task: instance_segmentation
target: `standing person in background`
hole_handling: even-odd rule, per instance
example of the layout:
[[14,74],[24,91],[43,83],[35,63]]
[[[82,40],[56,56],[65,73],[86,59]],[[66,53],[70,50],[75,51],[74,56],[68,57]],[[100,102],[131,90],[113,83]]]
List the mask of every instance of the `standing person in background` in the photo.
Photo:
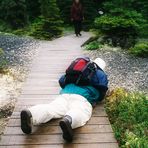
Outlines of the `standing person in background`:
[[81,5],[80,0],[74,0],[71,10],[71,21],[72,21],[74,25],[75,31],[76,36],[81,36],[82,24],[82,22],[84,18],[82,4]]

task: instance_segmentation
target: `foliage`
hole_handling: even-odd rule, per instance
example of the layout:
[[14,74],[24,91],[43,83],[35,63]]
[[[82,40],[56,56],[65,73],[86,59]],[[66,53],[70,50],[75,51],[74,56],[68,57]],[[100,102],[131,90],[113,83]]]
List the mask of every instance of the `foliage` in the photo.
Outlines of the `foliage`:
[[132,11],[133,10],[137,11],[137,12],[142,14],[147,21],[148,17],[148,5],[147,0],[139,0],[141,1],[137,0],[117,0],[119,1],[115,0],[106,0],[104,3],[104,7],[103,7],[106,12],[112,14],[112,12],[116,11],[115,9],[121,8],[127,10],[127,9]]
[[91,42],[87,45],[85,47],[86,50],[95,50],[99,48],[102,48],[102,46],[98,41],[95,41]]
[[115,132],[115,135],[121,147],[132,147],[136,148],[143,147],[143,148],[147,146],[148,145],[147,130],[148,132],[147,126],[148,128],[148,113],[147,115],[148,109],[148,100],[144,94],[136,93],[132,93],[126,92],[126,90],[118,88],[119,89],[114,90],[111,94],[106,100],[106,105],[105,105],[107,113],[108,113],[111,123]]
[[6,60],[4,56],[4,52],[2,48],[0,48],[0,73],[4,72],[5,69],[7,64]]
[[63,27],[63,34],[64,36],[69,35],[73,33],[73,27],[70,25],[68,25],[64,24]]
[[11,29],[11,26],[7,24],[7,23],[0,19],[0,32],[10,32],[11,31],[10,27]]
[[26,11],[26,7],[25,0],[2,0],[4,1],[0,1],[0,19],[7,23],[12,29],[22,28],[23,27],[27,24],[28,20],[27,12]]
[[148,38],[148,18],[145,23],[141,24],[142,28],[141,26],[140,34],[140,38]]
[[40,10],[40,5],[39,0],[25,0],[26,2],[27,13],[30,21],[32,22],[34,20],[40,15],[41,15]]
[[94,1],[90,0],[83,0],[82,2],[84,9],[84,24],[83,22],[84,26],[83,29],[86,30],[91,29],[89,28],[93,28],[93,24],[94,20],[97,16],[98,11],[97,13],[96,3]]
[[137,56],[146,57],[148,57],[148,42],[141,42],[139,43],[138,43],[132,48],[130,50],[131,53]]
[[72,0],[57,0],[57,4],[60,10],[60,13],[62,18],[64,22],[64,23],[69,24],[71,24],[71,20],[70,15],[71,12],[70,12],[72,4]]
[[139,0],[111,0],[107,0],[103,2],[103,8],[102,8],[105,14],[105,15],[96,18],[95,22],[95,26],[98,33],[104,34],[104,42],[108,42],[107,43],[111,41],[113,46],[120,46],[123,48],[128,48],[132,47],[136,44],[138,36],[139,37],[147,37],[148,35],[148,16],[147,18],[148,4],[146,0],[137,1]]
[[30,34],[37,38],[42,39],[48,39],[59,36],[62,32],[62,27],[61,29],[62,24],[62,20],[60,19],[60,15],[59,10],[56,3],[56,0],[46,0],[42,1],[40,0],[41,8],[41,14],[43,15],[38,18],[32,26],[33,26],[33,32],[34,33]]
[[120,46],[123,48],[129,48],[134,45],[139,34],[139,30],[141,29],[141,24],[145,22],[141,14],[137,13],[136,11],[132,11],[120,9],[116,8],[117,9],[112,10],[112,14],[106,14],[98,18],[96,18],[95,23],[95,27],[98,32],[100,32],[101,31],[105,36],[104,40],[106,41],[111,38],[113,46]]
[[[11,32],[18,35],[31,35],[37,38],[44,39],[48,39],[59,36],[62,32],[62,22],[60,17],[59,8],[57,7],[56,0],[47,0],[43,1],[39,0],[38,1],[32,0],[33,1],[25,0],[2,0],[4,1],[0,1],[0,23],[1,21],[0,30],[2,31]],[[32,23],[28,24],[28,22],[29,21]]]

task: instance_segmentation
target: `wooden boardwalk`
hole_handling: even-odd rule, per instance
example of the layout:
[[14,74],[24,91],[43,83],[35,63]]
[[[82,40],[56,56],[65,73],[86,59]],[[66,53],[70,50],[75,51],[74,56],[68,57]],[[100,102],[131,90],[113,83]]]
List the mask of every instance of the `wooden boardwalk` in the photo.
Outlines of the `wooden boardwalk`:
[[5,130],[4,134],[0,143],[0,148],[91,148],[117,148],[118,146],[117,142],[115,138],[110,124],[104,108],[103,104],[98,105],[93,111],[93,115],[91,119],[87,124],[87,125],[81,128],[75,130],[75,135],[73,143],[69,144],[65,143],[65,142],[62,138],[62,134],[61,130],[58,125],[58,120],[54,120],[46,124],[34,127],[32,135],[27,135],[23,134],[20,128],[20,111],[26,107],[30,107],[30,106],[42,103],[48,103],[54,99],[58,95],[60,88],[58,84],[58,80],[60,76],[65,70],[65,69],[74,58],[82,55],[82,52],[80,46],[82,44],[90,37],[90,33],[84,33],[82,38],[77,38],[72,35],[60,38],[50,42],[44,42],[38,49],[38,53],[34,60],[29,74],[26,82],[24,85],[21,96],[19,98],[14,111]]

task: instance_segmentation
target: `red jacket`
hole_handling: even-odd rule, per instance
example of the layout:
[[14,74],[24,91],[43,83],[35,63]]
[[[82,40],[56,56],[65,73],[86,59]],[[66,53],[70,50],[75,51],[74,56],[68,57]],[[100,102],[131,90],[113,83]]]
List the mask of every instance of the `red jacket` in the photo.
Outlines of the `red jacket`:
[[74,3],[71,8],[71,19],[78,21],[82,21],[83,19],[83,9],[81,4],[76,4]]

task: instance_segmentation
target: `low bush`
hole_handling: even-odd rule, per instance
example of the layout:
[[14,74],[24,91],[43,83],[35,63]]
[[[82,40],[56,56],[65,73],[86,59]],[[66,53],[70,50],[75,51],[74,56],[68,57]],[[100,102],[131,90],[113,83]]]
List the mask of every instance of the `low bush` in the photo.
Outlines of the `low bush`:
[[32,25],[31,27],[31,31],[29,35],[30,35],[38,39],[44,39],[48,40],[59,36],[61,35],[63,30],[61,26],[58,24],[62,24],[62,22],[60,19],[59,21],[53,18],[46,18],[45,20],[45,18],[41,16],[42,17],[40,17],[37,19],[36,20]]
[[4,56],[4,52],[2,48],[0,48],[0,73],[2,73],[6,70],[7,62]]
[[85,45],[85,49],[88,50],[95,50],[103,47],[102,46],[98,41],[94,41],[92,42],[88,43],[90,44]]
[[148,42],[140,42],[142,43],[138,43],[132,48],[130,50],[131,53],[137,56],[144,57],[148,57]]
[[117,88],[119,89],[114,90],[111,94],[106,100],[106,104],[105,106],[111,123],[117,139],[121,147],[123,148],[127,147],[132,148],[146,148],[148,144],[148,101],[147,97],[143,94],[137,93],[130,93],[126,91],[123,89]]
[[96,18],[95,23],[95,27],[96,31],[105,35],[104,40],[104,42],[106,42],[111,39],[112,41],[113,46],[119,46],[123,48],[129,48],[135,45],[137,39],[140,33],[140,30],[142,25],[145,21],[140,13],[135,12],[137,11],[132,11],[120,9],[116,8],[111,14],[106,14],[100,17]]

